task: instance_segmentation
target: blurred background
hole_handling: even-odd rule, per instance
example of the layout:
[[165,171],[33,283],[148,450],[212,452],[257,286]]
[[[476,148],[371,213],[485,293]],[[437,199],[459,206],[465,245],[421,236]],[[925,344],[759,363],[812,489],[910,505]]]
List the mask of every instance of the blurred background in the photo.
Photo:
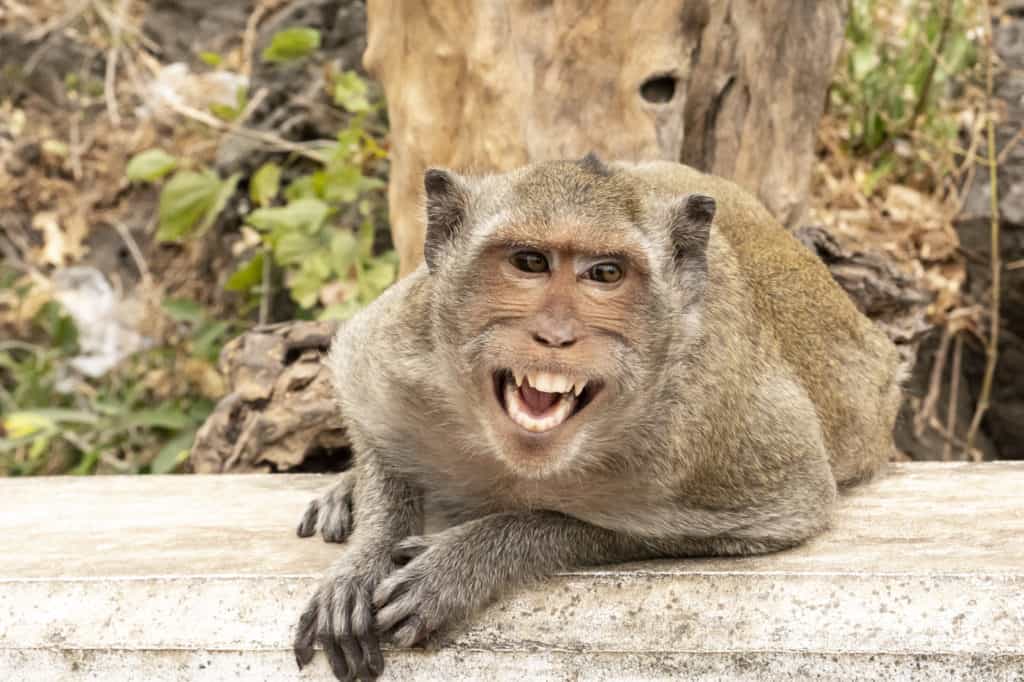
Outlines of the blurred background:
[[[147,473],[198,471],[339,469],[345,464],[345,442],[320,391],[317,360],[334,325],[371,302],[400,272],[389,219],[388,184],[396,143],[382,87],[362,67],[367,41],[367,5],[360,0],[202,2],[195,0],[0,0],[0,475]],[[1022,459],[1024,450],[1024,3],[957,0],[856,0],[841,3],[841,46],[827,88],[809,159],[806,210],[787,224],[822,257],[860,306],[898,342],[915,367],[896,440],[903,459]]]

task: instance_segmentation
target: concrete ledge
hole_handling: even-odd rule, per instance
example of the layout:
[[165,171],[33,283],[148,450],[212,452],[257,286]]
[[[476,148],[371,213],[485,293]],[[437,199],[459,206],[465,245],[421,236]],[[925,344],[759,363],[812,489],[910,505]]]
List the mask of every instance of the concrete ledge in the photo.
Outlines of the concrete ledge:
[[[843,501],[834,530],[804,547],[767,557],[635,564],[563,574],[497,604],[449,637],[438,651],[390,652],[386,679],[589,680],[656,680],[928,679],[1024,680],[1024,462],[978,465],[907,464]],[[291,628],[322,570],[340,553],[339,546],[294,537],[294,527],[309,498],[331,481],[319,476],[185,476],[175,477],[0,479],[0,680],[329,680],[330,674],[321,656],[309,672],[298,674],[290,652]]]

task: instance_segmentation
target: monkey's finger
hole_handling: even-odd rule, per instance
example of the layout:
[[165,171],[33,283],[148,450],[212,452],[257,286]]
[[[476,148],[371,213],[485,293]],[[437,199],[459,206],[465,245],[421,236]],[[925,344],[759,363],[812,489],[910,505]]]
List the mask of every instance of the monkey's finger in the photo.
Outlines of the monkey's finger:
[[314,653],[313,647],[316,636],[317,610],[315,601],[306,610],[300,617],[293,646],[297,664],[300,670],[312,660]]
[[331,633],[324,633],[320,640],[331,669],[335,677],[342,682],[350,682],[354,677],[347,663],[344,655],[341,649],[337,644],[334,637]]
[[415,614],[410,616],[401,623],[390,633],[388,637],[396,646],[408,648],[413,646],[426,638],[428,631],[423,620]]
[[348,536],[350,524],[350,514],[348,506],[344,500],[332,505],[323,516],[323,520],[322,535],[325,542],[343,542]]
[[299,524],[297,530],[298,537],[309,537],[316,532],[319,504],[319,500],[313,500],[307,507]]
[[352,678],[364,678],[370,674],[363,658],[361,645],[358,640],[350,636],[337,638],[337,642],[343,652],[348,669]]
[[391,552],[391,557],[394,562],[399,565],[405,565],[420,555],[430,547],[430,542],[423,536],[410,536],[395,544]]
[[384,660],[377,635],[372,629],[359,641],[363,651],[363,659],[372,678],[378,676],[384,671]]
[[[373,595],[372,602],[375,607],[379,609],[389,603],[408,589],[409,578],[407,574],[407,569],[399,569],[391,574],[380,583],[376,588]],[[378,627],[380,622],[380,614],[378,611],[377,617]]]
[[391,630],[402,621],[411,616],[412,608],[411,600],[400,599],[389,603],[378,611],[376,615],[377,632],[387,632]]

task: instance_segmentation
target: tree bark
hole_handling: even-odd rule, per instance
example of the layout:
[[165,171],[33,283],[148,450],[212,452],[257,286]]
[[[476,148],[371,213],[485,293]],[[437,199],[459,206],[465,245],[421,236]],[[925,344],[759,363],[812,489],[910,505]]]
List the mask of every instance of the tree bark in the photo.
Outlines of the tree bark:
[[[815,137],[832,71],[843,40],[844,3],[836,0],[786,2],[757,0],[595,0],[585,3],[578,0],[368,0],[368,40],[363,64],[386,88],[392,140],[389,197],[393,236],[406,274],[422,261],[423,225],[422,172],[431,164],[484,172],[506,170],[534,161],[581,156],[591,150],[608,159],[677,160],[734,179],[752,191],[789,227],[799,226],[806,205]],[[316,361],[327,349],[330,325],[298,322],[250,332],[227,348],[221,359],[232,388],[198,436],[191,460],[197,471],[235,471],[301,468],[323,453],[333,456],[318,462],[335,468],[344,462],[344,435],[340,433],[326,370]],[[812,228],[797,235],[828,264],[841,287],[899,343],[906,343],[920,331],[927,300],[912,282],[878,256],[844,250],[822,230]]]
[[815,135],[830,79],[843,39],[844,4],[838,0],[792,2],[753,0],[597,0],[585,3],[578,0],[369,0],[366,69],[384,85],[392,129],[392,161],[389,197],[392,231],[405,275],[423,259],[422,173],[431,164],[478,171],[504,171],[530,162],[582,156],[591,150],[606,158],[628,160],[677,160],[735,180],[757,194],[775,215],[791,228],[798,225],[806,206]]

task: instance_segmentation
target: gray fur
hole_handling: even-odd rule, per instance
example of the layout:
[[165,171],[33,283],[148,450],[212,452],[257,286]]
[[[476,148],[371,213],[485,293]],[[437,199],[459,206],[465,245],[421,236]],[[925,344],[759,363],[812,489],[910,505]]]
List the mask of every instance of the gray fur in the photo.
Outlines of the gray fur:
[[[891,430],[899,397],[896,353],[882,333],[856,311],[825,269],[779,226],[754,199],[731,183],[673,164],[605,164],[590,160],[535,165],[503,175],[470,179],[447,174],[438,184],[432,216],[457,216],[458,235],[443,230],[426,265],[399,283],[341,328],[328,361],[354,451],[354,468],[333,491],[311,505],[299,529],[306,536],[341,499],[353,505],[353,523],[330,522],[332,538],[351,532],[346,548],[301,617],[295,645],[299,665],[309,662],[314,642],[320,641],[339,680],[380,673],[379,636],[408,647],[481,608],[500,594],[561,569],[646,558],[753,554],[793,547],[827,527],[838,488],[876,473],[891,450]],[[529,469],[506,451],[500,430],[477,390],[477,375],[510,350],[477,293],[481,274],[475,267],[499,231],[513,225],[556,227],[569,221],[580,226],[573,239],[597,251],[611,232],[628,235],[650,270],[635,326],[607,339],[591,370],[606,381],[611,404]],[[423,535],[425,508],[442,511],[451,525],[437,533]]]

